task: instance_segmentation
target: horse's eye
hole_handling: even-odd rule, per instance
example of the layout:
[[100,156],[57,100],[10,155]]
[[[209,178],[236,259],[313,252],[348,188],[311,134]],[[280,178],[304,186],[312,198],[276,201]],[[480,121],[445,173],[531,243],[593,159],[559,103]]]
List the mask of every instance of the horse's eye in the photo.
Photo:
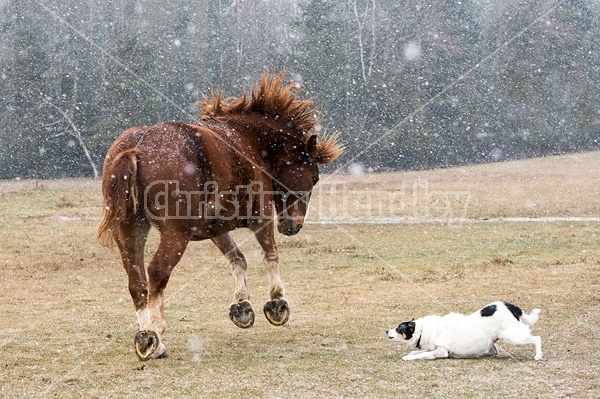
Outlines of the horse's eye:
[[313,186],[316,185],[316,184],[319,180],[319,178],[317,177],[313,177],[312,180],[312,184]]

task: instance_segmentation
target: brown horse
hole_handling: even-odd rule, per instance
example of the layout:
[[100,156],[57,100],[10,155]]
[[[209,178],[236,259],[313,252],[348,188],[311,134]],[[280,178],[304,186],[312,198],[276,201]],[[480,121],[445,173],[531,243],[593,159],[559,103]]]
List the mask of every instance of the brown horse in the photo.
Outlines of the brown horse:
[[[190,241],[210,239],[228,259],[235,282],[234,300],[229,315],[236,326],[246,329],[254,324],[254,315],[246,282],[246,260],[229,233],[236,228],[246,227],[252,230],[262,249],[269,280],[269,300],[264,307],[264,314],[271,324],[279,326],[287,322],[290,312],[278,266],[278,254],[274,237],[274,220],[276,216],[279,233],[295,235],[302,227],[312,189],[319,179],[318,164],[330,163],[343,152],[336,136],[322,137],[315,133],[318,123],[312,101],[297,99],[295,84],[284,85],[286,73],[272,75],[267,72],[253,88],[249,99],[245,92],[241,98],[224,99],[220,92],[199,103],[204,108],[198,123],[165,122],[152,126],[132,127],[119,136],[108,151],[104,165],[102,180],[104,207],[98,235],[101,244],[109,246],[116,241],[129,281],[129,289],[137,314],[140,329],[134,342],[137,355],[142,361],[163,356],[167,354],[162,339],[166,326],[163,307],[163,294],[173,268],[177,265]],[[152,225],[161,233],[157,250],[145,270],[143,253],[147,235]]]

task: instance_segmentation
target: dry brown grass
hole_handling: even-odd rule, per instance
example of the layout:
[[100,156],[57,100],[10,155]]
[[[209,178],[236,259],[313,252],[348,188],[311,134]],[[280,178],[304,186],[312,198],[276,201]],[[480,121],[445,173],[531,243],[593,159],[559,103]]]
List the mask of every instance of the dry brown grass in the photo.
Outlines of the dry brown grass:
[[561,216],[600,217],[600,152],[591,152],[557,157],[538,158],[529,160],[419,172],[371,174],[358,176],[334,175],[322,179],[311,205],[311,213],[316,219],[373,217],[418,218],[489,218]]
[[[209,242],[192,243],[167,287],[166,315],[169,326],[165,338],[170,358],[141,364],[134,355],[132,343],[136,325],[125,277],[116,253],[104,250],[93,240],[100,208],[98,182],[71,180],[33,183],[0,182],[0,268],[0,397],[182,398],[187,397],[230,398],[523,398],[593,398],[598,397],[600,301],[600,227],[598,222],[532,222],[388,224],[309,224],[297,237],[278,236],[282,270],[293,312],[288,326],[273,328],[261,315],[251,330],[238,330],[226,316],[234,287],[225,260]],[[472,218],[538,216],[598,216],[599,152],[448,170],[334,178],[352,183],[354,191],[390,191],[408,181],[426,181],[429,191],[472,193],[466,216]],[[500,357],[475,360],[441,360],[433,362],[401,362],[407,349],[384,338],[384,330],[407,318],[452,311],[470,312],[497,298],[512,301],[527,310],[540,306],[544,312],[532,331],[542,336],[546,360],[534,362],[533,348],[499,345]],[[245,230],[235,234],[250,263],[248,281],[256,309],[267,299],[266,277],[257,245]],[[148,251],[157,243],[153,234]]]

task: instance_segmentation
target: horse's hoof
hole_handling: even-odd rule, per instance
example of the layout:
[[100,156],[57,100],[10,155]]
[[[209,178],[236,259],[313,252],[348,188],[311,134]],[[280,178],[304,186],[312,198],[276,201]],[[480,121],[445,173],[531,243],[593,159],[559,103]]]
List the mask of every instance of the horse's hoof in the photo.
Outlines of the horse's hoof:
[[285,324],[289,319],[290,314],[290,310],[287,301],[283,299],[274,299],[266,303],[263,309],[265,315],[268,321],[273,325],[277,326],[281,326]]
[[233,303],[230,307],[229,317],[236,326],[240,328],[250,328],[254,324],[255,316],[254,312],[251,305],[249,301],[245,300],[238,303]]
[[156,332],[152,331],[139,331],[135,336],[134,343],[136,354],[141,361],[146,361],[155,358],[163,358],[167,357],[166,348],[161,342]]

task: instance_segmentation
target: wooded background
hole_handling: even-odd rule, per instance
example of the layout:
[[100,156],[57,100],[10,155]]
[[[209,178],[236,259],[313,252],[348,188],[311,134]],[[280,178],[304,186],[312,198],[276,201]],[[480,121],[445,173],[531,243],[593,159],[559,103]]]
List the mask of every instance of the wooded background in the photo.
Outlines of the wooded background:
[[113,139],[127,127],[167,120],[193,121],[198,111],[195,102],[212,88],[222,88],[227,95],[238,96],[255,82],[267,67],[272,70],[287,69],[291,78],[306,85],[302,97],[314,97],[322,112],[321,124],[329,130],[339,130],[348,150],[332,168],[356,164],[375,170],[434,168],[596,149],[600,147],[600,3],[593,0],[548,1],[534,0],[341,0],[337,1],[309,0],[0,0],[0,178],[46,178],[98,175],[104,156]]

